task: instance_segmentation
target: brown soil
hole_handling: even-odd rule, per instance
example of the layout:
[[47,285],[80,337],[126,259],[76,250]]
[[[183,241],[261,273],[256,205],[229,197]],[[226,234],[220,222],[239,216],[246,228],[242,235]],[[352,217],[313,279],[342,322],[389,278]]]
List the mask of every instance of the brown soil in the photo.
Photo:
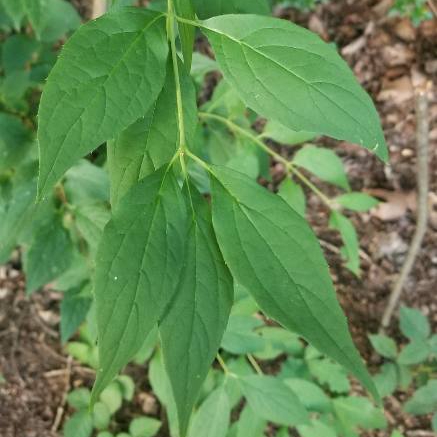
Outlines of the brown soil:
[[[347,143],[338,143],[325,139],[321,143],[332,145],[344,159],[354,190],[383,190],[393,192],[403,201],[414,196],[416,185],[414,86],[426,79],[434,86],[430,93],[431,141],[430,159],[431,179],[430,208],[431,218],[425,240],[404,292],[403,303],[418,308],[428,315],[436,333],[437,329],[437,299],[434,292],[437,286],[437,160],[435,151],[437,143],[437,21],[430,21],[415,29],[405,20],[386,17],[386,0],[338,0],[318,7],[316,11],[306,15],[288,9],[280,14],[310,28],[327,40],[337,44],[359,79],[376,101],[391,152],[390,165],[385,167],[367,152]],[[0,384],[0,437],[57,437],[63,421],[58,422],[57,415],[64,419],[66,413],[63,398],[69,386],[90,385],[93,378],[92,372],[68,360],[60,345],[58,331],[60,294],[48,291],[27,298],[24,294],[23,279],[19,266],[12,263],[0,270],[0,373],[7,381]],[[340,242],[337,234],[327,229],[328,213],[319,200],[309,193],[310,221],[322,241],[342,305],[349,319],[352,334],[363,356],[374,366],[381,362],[372,352],[367,338],[368,332],[376,332],[392,286],[405,258],[415,227],[415,211],[410,209],[392,220],[378,218],[374,213],[350,215],[359,232],[362,255],[362,276],[358,279],[344,268],[338,250]],[[400,393],[386,401],[388,422],[404,431],[407,436],[429,436],[429,421],[415,419],[402,413],[401,406],[405,394]],[[141,369],[133,367],[129,370],[135,374],[139,392],[132,407],[120,414],[120,421],[125,421],[133,414],[146,412],[160,414],[159,408]],[[86,17],[90,14],[89,0],[71,0]],[[276,182],[283,177],[280,169],[272,162],[272,171]],[[391,333],[403,341],[393,320]],[[373,437],[390,435],[386,432],[366,434]],[[290,149],[278,148],[286,156]],[[323,187],[331,194],[335,194],[330,187]]]

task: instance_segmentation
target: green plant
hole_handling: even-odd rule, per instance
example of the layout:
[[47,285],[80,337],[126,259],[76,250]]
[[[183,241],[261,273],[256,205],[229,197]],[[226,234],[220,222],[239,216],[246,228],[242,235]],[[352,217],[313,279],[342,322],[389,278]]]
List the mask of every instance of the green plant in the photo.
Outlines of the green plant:
[[414,25],[417,26],[423,21],[432,18],[432,13],[429,9],[427,4],[427,0],[396,0],[389,12],[393,15],[399,15],[409,17]]
[[[198,20],[228,11],[267,13],[262,2],[229,2],[233,10],[222,10],[218,2],[169,1],[163,13],[149,9],[123,7],[115,1],[111,13],[80,27],[66,44],[44,87],[38,118],[39,167],[38,204],[34,205],[36,168],[34,154],[26,154],[4,170],[1,253],[4,260],[18,243],[24,247],[24,264],[30,292],[56,279],[58,289],[66,291],[62,309],[62,335],[65,342],[87,316],[97,320],[98,366],[93,319],[89,321],[89,331],[67,346],[71,354],[99,370],[92,397],[94,405],[121,368],[142,351],[146,357],[151,351],[143,343],[158,328],[162,355],[172,394],[164,396],[170,417],[176,410],[181,436],[186,435],[193,406],[221,343],[234,299],[234,287],[246,287],[261,310],[355,373],[377,398],[376,390],[352,342],[318,243],[302,215],[302,194],[289,177],[277,196],[260,187],[254,179],[260,174],[267,176],[268,155],[272,155],[295,177],[314,190],[333,208],[331,225],[341,231],[346,244],[345,256],[351,269],[357,271],[355,238],[339,207],[363,210],[373,204],[373,200],[350,192],[330,201],[300,172],[301,167],[348,191],[349,185],[340,164],[330,152],[310,145],[299,150],[291,163],[272,151],[264,140],[279,133],[295,144],[323,134],[357,143],[386,160],[387,150],[374,105],[335,50],[311,33],[285,21],[257,15],[226,15]],[[216,91],[213,101],[198,111],[195,86],[190,76],[192,59],[197,79],[213,65],[223,72],[225,80]],[[216,54],[216,63],[192,55],[195,28],[206,34]],[[266,130],[259,138],[250,127],[258,115],[269,118]],[[256,405],[251,387],[265,384],[257,379],[245,385],[245,396]],[[291,391],[275,381],[281,403]],[[229,138],[239,148],[229,154],[229,145],[213,142]],[[303,407],[293,421],[296,426],[307,421]],[[212,401],[227,404],[220,386]],[[329,171],[316,163],[321,155],[329,159]],[[37,37],[41,32],[34,17],[27,15]],[[289,426],[291,419],[283,420],[284,414],[270,418]],[[212,195],[211,207],[200,192]],[[80,160],[96,148],[92,160]],[[300,207],[293,210],[294,198],[299,197]],[[155,393],[165,390],[156,382]],[[107,155],[101,147],[107,140]],[[152,364],[162,358],[156,353]]]
[[[128,427],[128,432],[121,432],[113,416],[119,411],[122,406],[123,401],[132,401],[134,393],[134,383],[132,379],[125,375],[117,377],[100,395],[99,399],[94,405],[92,411],[88,411],[91,397],[91,392],[85,388],[79,388],[70,392],[67,397],[67,402],[70,407],[76,410],[74,414],[65,422],[64,429],[64,437],[90,437],[94,428],[98,432],[97,437],[152,437],[157,434],[161,426],[161,422],[153,418],[145,416],[136,417],[130,423]],[[116,434],[112,434],[115,429]]]
[[405,307],[401,307],[400,314],[400,329],[402,333],[410,342],[399,351],[394,340],[382,334],[369,336],[374,349],[386,360],[380,371],[375,377],[375,383],[382,396],[389,396],[397,389],[406,390],[413,385],[416,390],[404,406],[404,410],[408,413],[415,415],[434,414],[432,421],[433,430],[437,431],[437,334],[431,334],[430,325],[426,317],[418,310]]

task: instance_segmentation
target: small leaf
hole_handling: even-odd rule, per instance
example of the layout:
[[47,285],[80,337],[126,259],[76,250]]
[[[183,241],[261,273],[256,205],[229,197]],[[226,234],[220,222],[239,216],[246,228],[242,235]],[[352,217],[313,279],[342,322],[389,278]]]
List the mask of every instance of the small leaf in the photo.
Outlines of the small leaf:
[[281,425],[292,426],[308,422],[308,414],[298,398],[290,388],[278,379],[271,376],[252,375],[252,376],[243,377],[239,379],[243,393],[246,398],[249,405],[256,414],[264,419]]
[[344,368],[336,363],[326,358],[321,358],[323,359],[308,360],[308,366],[311,373],[318,381],[319,383],[327,386],[333,393],[348,393],[350,390],[350,383],[346,372]]
[[426,385],[418,389],[413,395],[407,402],[404,407],[404,410],[408,413],[415,415],[421,415],[435,412],[437,409],[437,380],[430,380]]
[[426,341],[418,339],[420,340],[414,340],[403,348],[400,353],[398,359],[398,363],[402,365],[414,365],[419,364],[426,361],[431,352],[429,344]]
[[328,182],[346,190],[350,189],[349,184],[342,161],[332,150],[307,144],[296,153],[293,160],[293,164],[304,168],[316,176],[323,181]]
[[411,340],[425,340],[429,337],[431,333],[431,329],[428,320],[424,314],[417,309],[409,308],[402,306],[400,310],[400,328],[402,332],[405,336]]
[[180,260],[184,258],[185,248],[186,206],[176,178],[169,169],[162,168],[138,183],[130,190],[115,210],[111,220],[105,229],[98,252],[95,280],[95,293],[99,339],[100,366],[93,392],[94,399],[116,374],[135,354],[141,347],[145,338],[155,325],[175,293],[181,266]]
[[264,431],[266,427],[267,422],[256,414],[254,412],[250,407],[251,406],[246,405],[241,414],[238,422],[237,429],[236,437],[264,437]]
[[206,34],[214,50],[218,62],[226,79],[240,95],[245,104],[259,114],[269,119],[273,119],[296,131],[318,132],[335,138],[354,142],[375,152],[381,159],[386,160],[388,153],[378,115],[370,98],[361,87],[347,65],[340,57],[332,46],[324,42],[314,34],[288,21],[253,15],[226,15],[212,18],[202,23],[202,29]]
[[306,409],[310,411],[314,411],[322,413],[331,411],[332,408],[330,399],[328,397],[320,387],[313,383],[304,379],[292,378],[287,378],[283,382],[292,389]]
[[334,199],[336,203],[347,209],[360,212],[365,212],[369,210],[378,205],[379,201],[373,197],[368,195],[364,193],[356,192],[347,193],[337,197]]
[[391,363],[385,363],[381,368],[380,372],[374,376],[374,381],[377,388],[380,394],[381,398],[391,395],[395,390],[397,386],[398,380],[398,372],[395,364]]
[[83,286],[66,292],[61,302],[61,339],[62,343],[66,343],[68,339],[72,336],[84,321],[88,313],[92,303],[91,285],[87,283]]
[[67,398],[67,402],[73,409],[79,410],[88,408],[90,400],[91,395],[90,391],[86,388],[78,388],[68,393]]
[[151,437],[155,436],[161,427],[162,423],[158,420],[150,417],[140,417],[132,420],[129,426],[129,432],[132,437]]
[[375,408],[369,400],[363,397],[358,397],[351,396],[333,400],[335,410],[345,432],[350,432],[356,429],[357,427],[365,429],[386,429],[387,423],[383,412],[381,409]]
[[64,188],[68,201],[76,206],[94,205],[98,202],[107,202],[109,199],[109,179],[106,171],[86,160],[81,160],[68,171],[65,176]]
[[100,395],[101,402],[105,404],[109,410],[111,415],[118,411],[121,407],[123,399],[122,398],[122,388],[118,382],[114,381],[104,389]]
[[209,206],[193,186],[184,190],[187,203],[191,203],[192,213],[192,220],[185,240],[187,245],[182,273],[177,292],[160,324],[161,343],[165,367],[171,383],[178,411],[180,434],[185,436],[193,407],[203,382],[218,351],[228,320],[233,300],[233,285],[232,278],[219,250],[213,230]]
[[310,425],[302,425],[297,428],[301,437],[337,437],[337,434],[334,429],[319,420],[313,420]]
[[89,437],[92,435],[93,427],[93,422],[91,414],[86,411],[80,411],[75,413],[66,421],[64,426],[63,433],[64,437]]
[[[79,159],[126,128],[147,111],[156,99],[164,84],[164,72],[168,51],[165,35],[165,19],[163,15],[146,9],[132,8],[124,8],[117,12],[107,14],[82,26],[65,45],[60,56],[47,81],[40,103],[38,136],[40,151],[40,166],[39,197],[45,196],[65,171]],[[36,4],[35,0],[26,0],[30,3]]]
[[396,430],[391,434],[391,437],[404,437],[404,435],[400,432]]
[[437,432],[437,413],[435,413],[432,418],[432,428],[434,432]]
[[359,244],[358,237],[353,223],[347,217],[336,211],[332,211],[330,216],[329,225],[332,228],[338,230],[342,238],[344,245],[344,258],[346,258],[346,262],[345,266],[355,274],[359,276],[360,272],[360,267]]
[[301,186],[293,181],[293,180],[288,178],[283,181],[279,187],[278,195],[284,199],[291,207],[303,217],[305,217],[306,204],[306,200],[304,192]]
[[31,245],[24,258],[24,268],[26,276],[26,292],[29,294],[58,277],[68,269],[71,264],[73,257],[73,245],[67,230],[64,228],[60,217],[54,217],[53,221],[48,223],[38,230]]
[[104,402],[97,402],[93,408],[93,422],[94,428],[101,430],[106,429],[109,425],[111,417],[111,412],[108,407]]
[[296,145],[311,141],[317,137],[317,134],[303,131],[299,132],[294,131],[290,129],[278,122],[274,120],[269,120],[266,125],[262,134],[263,137],[266,137],[280,143],[293,146]]
[[386,358],[396,359],[398,353],[396,344],[393,339],[390,338],[385,335],[381,334],[374,335],[369,335],[370,342],[377,353]]
[[133,380],[130,376],[126,375],[120,375],[117,379],[117,381],[120,385],[122,393],[123,398],[128,401],[132,401],[134,395],[135,389],[135,385]]
[[227,394],[223,386],[220,386],[219,388],[212,392],[199,408],[193,419],[189,434],[189,437],[225,437],[227,433],[229,425],[231,411]]
[[298,214],[280,197],[270,193],[255,182],[240,173],[221,167],[213,167],[212,194],[213,222],[219,244],[225,260],[235,280],[249,290],[263,311],[292,331],[301,335],[321,351],[329,355],[344,365],[357,376],[377,398],[376,390],[351,340],[346,321],[337,301],[327,266],[316,238],[304,219]]
[[254,329],[262,326],[262,322],[254,317],[241,315],[231,315],[227,328],[222,341],[222,347],[231,353],[236,354],[240,354],[253,353],[258,351],[262,351],[265,347],[265,342],[259,335],[254,332]]

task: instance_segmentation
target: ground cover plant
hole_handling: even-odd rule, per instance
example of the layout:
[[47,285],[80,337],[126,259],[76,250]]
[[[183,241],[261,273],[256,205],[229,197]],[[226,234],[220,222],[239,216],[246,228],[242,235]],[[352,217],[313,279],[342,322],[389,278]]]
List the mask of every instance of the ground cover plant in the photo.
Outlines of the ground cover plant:
[[[99,350],[98,379],[92,396],[96,404],[119,370],[137,354],[149,332],[158,324],[162,360],[176,399],[181,435],[185,433],[203,381],[221,343],[231,309],[235,287],[245,288],[265,314],[303,337],[321,351],[354,371],[376,396],[375,389],[350,339],[318,243],[305,221],[302,190],[296,181],[309,185],[300,169],[305,169],[346,191],[335,199],[324,198],[332,209],[331,225],[340,231],[345,242],[344,257],[348,267],[359,274],[356,235],[340,209],[365,210],[376,202],[364,194],[350,193],[347,179],[335,154],[310,144],[298,149],[291,161],[282,161],[289,175],[275,196],[256,184],[257,177],[267,175],[268,154],[279,158],[269,147],[268,137],[291,145],[309,141],[322,134],[355,142],[386,158],[386,148],[374,107],[335,51],[312,34],[292,24],[271,18],[249,15],[209,17],[230,12],[268,13],[264,10],[205,8],[203,2],[169,2],[164,12],[147,9],[117,8],[97,21],[83,25],[67,43],[47,83],[40,108],[38,141],[40,149],[39,204],[33,205],[35,181],[29,182],[29,175],[36,175],[35,155],[17,159],[5,171],[4,236],[2,247],[5,260],[17,242],[26,246],[24,259],[30,293],[56,278],[59,290],[65,290],[62,324],[64,341],[68,339],[85,317],[94,297]],[[191,56],[195,27],[206,34],[216,54],[215,68],[221,69],[225,78],[210,101],[197,110],[196,88],[188,72],[213,61]],[[258,115],[269,118],[264,130],[257,132],[251,128]],[[101,147],[90,160],[79,160],[108,140],[107,163]],[[305,424],[304,414],[293,423],[267,418],[282,425]],[[222,389],[214,398],[227,403]],[[19,20],[33,20],[27,11]],[[211,207],[202,194],[211,194]],[[20,123],[30,117],[20,114]]]

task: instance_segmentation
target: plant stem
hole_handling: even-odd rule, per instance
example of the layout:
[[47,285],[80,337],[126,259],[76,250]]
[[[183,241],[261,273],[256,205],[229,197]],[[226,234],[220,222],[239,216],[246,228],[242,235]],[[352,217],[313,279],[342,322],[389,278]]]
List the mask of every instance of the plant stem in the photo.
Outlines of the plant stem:
[[256,136],[227,118],[206,112],[199,112],[199,116],[204,119],[208,119],[218,121],[225,125],[236,134],[238,134],[247,138],[283,165],[287,171],[293,174],[298,178],[320,198],[330,209],[334,209],[333,202],[318,188],[298,169],[293,164],[293,163],[284,158],[279,154],[271,149],[261,140],[260,136]]
[[255,359],[251,354],[248,354],[246,355],[248,360],[258,375],[263,375],[263,372],[259,365]]
[[381,322],[381,331],[384,331],[389,325],[393,314],[399,303],[403,289],[417,257],[420,251],[423,239],[427,230],[428,214],[429,171],[429,165],[428,161],[429,151],[429,106],[426,88],[418,91],[416,95],[417,153],[417,174],[418,196],[417,221],[416,228],[406,259],[391,294]]
[[218,362],[222,368],[224,372],[227,376],[231,374],[231,373],[225,362],[219,353],[217,353],[216,358]]
[[170,42],[174,76],[175,76],[177,110],[179,133],[179,148],[182,155],[185,150],[186,144],[185,129],[183,109],[183,105],[179,70],[177,52],[176,48],[175,23],[175,15],[174,11],[173,0],[168,0],[167,30],[168,38]]

